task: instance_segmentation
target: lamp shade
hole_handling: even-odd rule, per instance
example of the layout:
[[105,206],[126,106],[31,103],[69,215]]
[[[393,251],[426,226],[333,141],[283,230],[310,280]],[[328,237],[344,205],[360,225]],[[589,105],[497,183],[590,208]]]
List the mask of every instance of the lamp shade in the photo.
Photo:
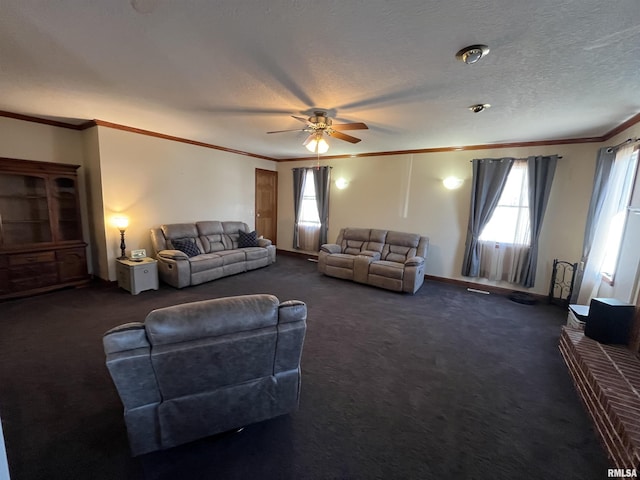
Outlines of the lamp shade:
[[113,217],[112,222],[114,226],[120,230],[124,230],[128,227],[129,223],[129,219],[125,216],[115,216],[117,217]]
[[305,146],[310,152],[314,153],[318,153],[322,154],[327,152],[329,148],[329,145],[323,137],[321,132],[317,133],[311,135],[309,139],[305,142]]

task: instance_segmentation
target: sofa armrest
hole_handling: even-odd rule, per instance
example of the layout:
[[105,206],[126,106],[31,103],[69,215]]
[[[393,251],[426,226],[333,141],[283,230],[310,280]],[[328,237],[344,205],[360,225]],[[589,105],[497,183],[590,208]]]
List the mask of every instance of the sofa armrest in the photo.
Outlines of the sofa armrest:
[[272,245],[272,241],[270,239],[260,238],[258,239],[257,240],[257,245],[260,247],[266,247]]
[[103,344],[106,357],[106,364],[126,411],[151,404],[160,402],[161,398],[150,356],[150,345],[147,338],[144,324],[137,322],[114,327],[103,335]]
[[330,254],[334,254],[341,253],[341,248],[339,245],[335,244],[323,244],[320,248],[320,250]]
[[173,250],[164,250],[157,253],[158,267],[158,274],[161,280],[170,285],[176,288],[182,288],[191,285],[191,262],[188,256],[181,251]]
[[175,260],[188,260],[188,255],[183,252],[179,250],[163,250],[159,252],[158,251],[158,256],[163,258]]
[[106,355],[141,348],[149,348],[150,345],[146,336],[144,324],[140,322],[132,322],[112,328],[103,335],[103,344]]
[[415,256],[417,257],[412,257],[406,260],[404,263],[405,266],[419,266],[424,264],[424,259],[423,257]]

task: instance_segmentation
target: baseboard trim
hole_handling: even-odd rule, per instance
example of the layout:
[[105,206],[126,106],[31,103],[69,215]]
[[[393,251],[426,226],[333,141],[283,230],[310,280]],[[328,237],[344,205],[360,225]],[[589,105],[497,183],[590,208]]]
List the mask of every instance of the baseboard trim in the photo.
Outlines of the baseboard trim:
[[473,282],[469,281],[448,278],[425,274],[425,280],[428,280],[451,284],[462,287],[486,291],[495,294],[507,296],[516,292],[526,293],[536,300],[543,302],[548,301],[548,296],[529,292],[522,290],[512,289]]

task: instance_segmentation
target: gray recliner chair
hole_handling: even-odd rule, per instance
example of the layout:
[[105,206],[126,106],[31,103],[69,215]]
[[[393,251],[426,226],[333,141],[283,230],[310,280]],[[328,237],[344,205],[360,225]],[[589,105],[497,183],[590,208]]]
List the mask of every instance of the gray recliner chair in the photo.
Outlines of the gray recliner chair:
[[292,412],[298,408],[301,381],[300,362],[306,326],[306,306],[302,301],[292,300],[281,303],[274,295],[261,294],[222,298],[172,306],[151,311],[143,323],[130,323],[108,330],[103,338],[107,366],[124,406],[124,416],[133,456],[174,446]]

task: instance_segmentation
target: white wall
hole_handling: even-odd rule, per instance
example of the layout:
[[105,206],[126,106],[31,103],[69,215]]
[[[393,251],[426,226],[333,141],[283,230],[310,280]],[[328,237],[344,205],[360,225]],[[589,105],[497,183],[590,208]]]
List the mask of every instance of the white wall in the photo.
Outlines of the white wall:
[[[585,221],[594,173],[597,144],[548,146],[532,148],[512,148],[370,157],[321,160],[320,164],[332,166],[332,180],[343,177],[350,182],[346,189],[340,191],[332,184],[330,203],[329,241],[334,241],[341,227],[372,227],[420,233],[430,237],[430,248],[426,262],[426,274],[516,289],[512,284],[464,277],[460,274],[464,252],[471,190],[472,168],[470,161],[475,158],[524,157],[535,155],[559,154],[564,157],[559,160],[540,239],[537,278],[533,293],[548,294],[553,258],[575,262],[580,260]],[[278,163],[279,181],[278,228],[279,248],[292,251],[293,211],[292,167],[315,166],[316,160]],[[441,180],[450,175],[455,175],[466,180],[461,188],[453,191],[445,190]]]
[[[102,222],[104,232],[106,249],[101,255],[99,277],[115,280],[115,260],[120,254],[120,233],[111,223],[112,217],[122,213],[131,220],[126,233],[127,252],[131,249],[145,248],[149,254],[151,250],[149,229],[167,223],[192,222],[202,220],[238,220],[254,226],[255,191],[255,169],[276,170],[275,162],[227,152],[104,127],[95,127],[98,132],[101,185],[101,206],[95,201],[94,224]],[[102,268],[107,264],[107,272]]]

